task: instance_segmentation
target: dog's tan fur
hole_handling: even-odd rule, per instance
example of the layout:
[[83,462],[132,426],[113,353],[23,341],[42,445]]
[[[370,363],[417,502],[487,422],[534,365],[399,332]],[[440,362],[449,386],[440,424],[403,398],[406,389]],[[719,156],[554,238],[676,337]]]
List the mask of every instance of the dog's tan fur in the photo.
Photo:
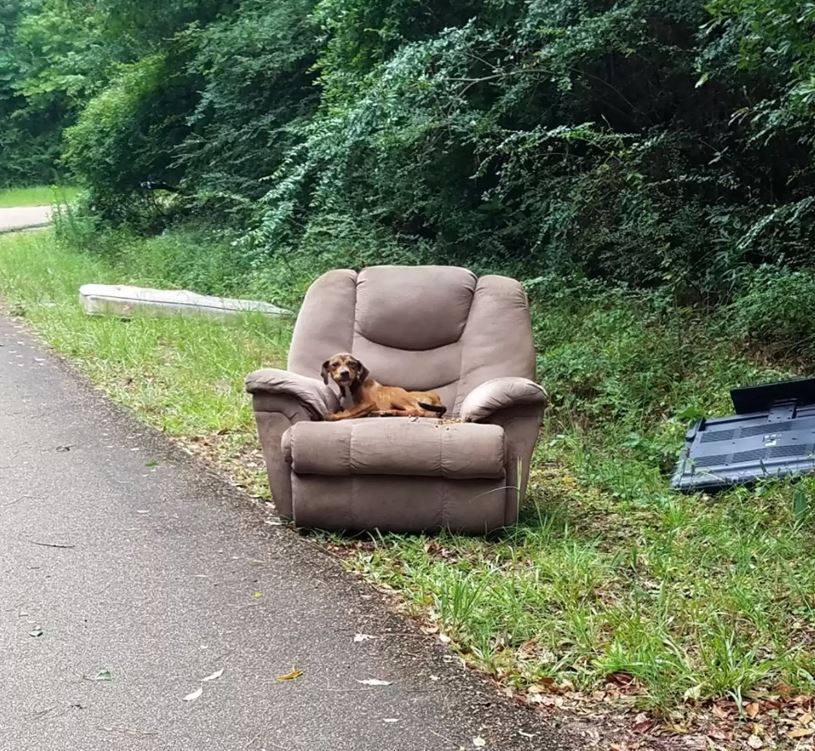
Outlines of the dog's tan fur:
[[368,370],[359,360],[349,353],[337,353],[323,363],[321,373],[324,383],[329,384],[329,378],[337,384],[346,404],[351,404],[347,408],[330,415],[327,419],[332,421],[369,416],[441,417],[446,411],[438,394],[433,391],[408,391],[400,387],[384,386],[371,377]]

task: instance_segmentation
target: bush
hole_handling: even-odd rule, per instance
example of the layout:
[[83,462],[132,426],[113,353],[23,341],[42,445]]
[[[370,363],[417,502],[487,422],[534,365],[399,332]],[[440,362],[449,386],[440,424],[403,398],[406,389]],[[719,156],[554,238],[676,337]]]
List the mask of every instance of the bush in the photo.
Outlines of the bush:
[[763,266],[750,275],[742,292],[724,311],[725,331],[754,348],[768,350],[773,353],[779,353],[815,356],[815,272],[808,270],[790,270],[786,268]]
[[245,223],[251,219],[258,199],[268,190],[267,179],[278,169],[284,158],[300,141],[299,127],[313,116],[320,100],[312,69],[316,58],[317,32],[310,18],[313,0],[291,0],[271,5],[261,0],[246,0],[237,11],[204,28],[195,27],[183,35],[184,46],[193,52],[187,71],[194,79],[202,82],[201,95],[188,119],[190,132],[178,149],[178,166],[184,172],[183,184],[198,212]]
[[[0,40],[13,51],[0,55],[0,125],[39,111],[42,123],[78,122],[67,131],[65,157],[91,190],[89,206],[106,221],[154,232],[181,210],[219,229],[250,231],[252,242],[239,245],[252,267],[274,257],[303,268],[369,263],[380,246],[387,259],[451,263],[534,278],[546,274],[593,279],[614,287],[665,288],[681,304],[728,302],[746,269],[766,264],[810,268],[815,241],[814,10],[796,0],[620,0],[614,3],[579,0],[295,0],[151,0],[146,5],[110,0],[87,7],[56,0],[14,3],[0,13]],[[147,181],[169,184],[181,193],[154,200],[139,189]],[[35,161],[46,159],[48,127],[43,132]]]
[[182,141],[187,132],[184,115],[189,107],[190,94],[188,81],[174,72],[172,63],[166,55],[156,54],[121,67],[111,83],[91,100],[83,111],[77,123],[65,131],[65,161],[81,179],[89,191],[88,208],[107,221],[116,224],[130,223],[140,230],[153,229],[162,208],[143,187],[144,182],[173,187],[179,183],[181,172],[173,163],[173,148]]

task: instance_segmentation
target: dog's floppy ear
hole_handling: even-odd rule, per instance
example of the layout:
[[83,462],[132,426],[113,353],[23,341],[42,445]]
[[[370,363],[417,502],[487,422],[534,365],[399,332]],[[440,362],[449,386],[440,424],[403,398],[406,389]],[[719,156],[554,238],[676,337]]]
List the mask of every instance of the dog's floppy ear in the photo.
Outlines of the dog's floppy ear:
[[329,359],[323,362],[321,369],[321,376],[325,384],[328,385],[329,380]]
[[357,384],[362,385],[370,374],[368,369],[364,365],[361,361],[357,360],[358,370],[357,375],[355,380]]

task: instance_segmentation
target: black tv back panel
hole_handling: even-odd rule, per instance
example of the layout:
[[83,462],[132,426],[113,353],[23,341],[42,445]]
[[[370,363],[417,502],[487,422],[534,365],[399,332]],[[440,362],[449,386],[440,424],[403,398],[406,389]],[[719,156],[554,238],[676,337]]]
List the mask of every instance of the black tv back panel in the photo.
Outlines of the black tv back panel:
[[730,392],[737,415],[728,417],[697,420],[689,429],[671,484],[674,488],[685,491],[711,490],[750,483],[763,478],[815,472],[815,377],[734,389]]
[[736,413],[740,415],[768,411],[772,409],[775,404],[782,402],[793,402],[800,406],[815,405],[815,378],[802,378],[793,380],[732,389],[731,396]]

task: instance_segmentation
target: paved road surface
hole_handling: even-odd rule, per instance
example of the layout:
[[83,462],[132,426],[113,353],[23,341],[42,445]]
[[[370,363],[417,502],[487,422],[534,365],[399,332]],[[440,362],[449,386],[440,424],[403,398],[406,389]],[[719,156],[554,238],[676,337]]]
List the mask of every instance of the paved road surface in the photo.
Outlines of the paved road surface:
[[30,206],[32,207],[12,208],[0,208],[0,234],[10,231],[32,227],[43,226],[47,225],[50,221],[52,211],[51,206]]
[[[277,750],[298,751],[408,751],[472,749],[476,736],[487,740],[487,749],[543,750],[565,748],[533,713],[501,698],[483,681],[461,669],[434,641],[386,610],[378,595],[346,574],[314,544],[287,529],[266,524],[265,511],[112,405],[33,342],[17,322],[0,317],[0,750],[5,751],[89,751],[116,749],[191,751]],[[304,672],[294,681],[275,680],[295,668]],[[357,681],[374,678],[392,683],[370,688]],[[223,669],[221,677],[204,683],[201,679]],[[355,643],[358,632],[375,638]],[[197,700],[182,700],[200,689]]]

